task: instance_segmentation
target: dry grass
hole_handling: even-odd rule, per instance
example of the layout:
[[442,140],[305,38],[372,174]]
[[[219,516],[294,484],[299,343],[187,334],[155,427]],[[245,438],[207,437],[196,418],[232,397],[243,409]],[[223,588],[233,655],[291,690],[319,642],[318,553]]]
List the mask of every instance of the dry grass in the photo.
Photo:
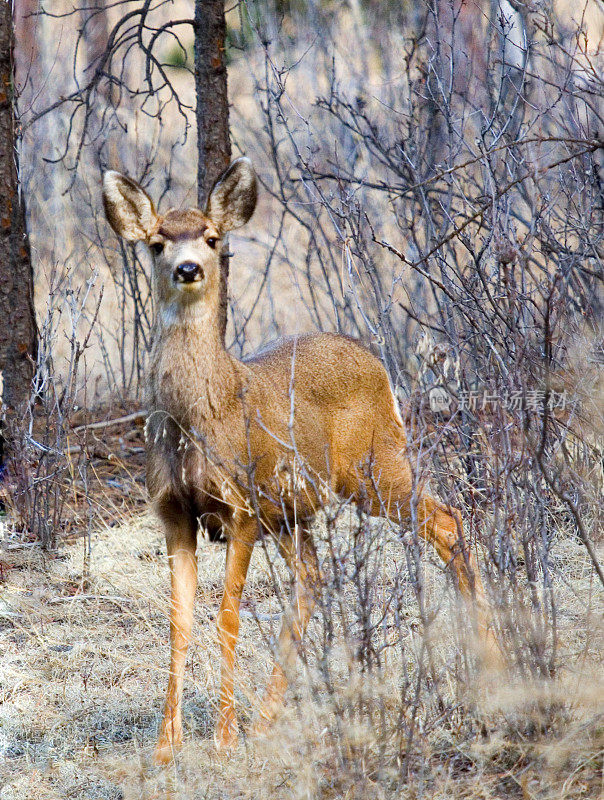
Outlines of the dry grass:
[[[222,545],[201,543],[195,637],[188,662],[184,700],[186,744],[177,766],[162,773],[149,761],[163,701],[168,654],[168,578],[163,542],[153,518],[144,515],[94,533],[89,570],[86,574],[81,543],[50,555],[23,543],[4,528],[0,617],[2,647],[0,732],[2,800],[143,797],[232,798],[503,797],[545,798],[598,797],[602,786],[602,705],[601,596],[581,545],[564,537],[553,550],[560,629],[559,671],[556,680],[536,682],[501,675],[493,682],[465,682],[458,663],[463,630],[441,568],[424,557],[428,608],[439,609],[433,634],[439,682],[436,693],[422,689],[417,715],[417,731],[404,766],[396,755],[396,716],[400,711],[401,667],[415,675],[422,658],[422,625],[412,590],[404,592],[402,623],[388,634],[396,645],[384,658],[384,669],[368,677],[348,657],[351,638],[340,626],[328,657],[333,688],[328,693],[319,663],[324,615],[320,609],[310,627],[304,667],[300,667],[285,715],[270,738],[253,740],[244,735],[235,753],[218,757],[211,738],[217,696],[218,654],[214,620],[219,601],[225,552]],[[279,566],[275,591],[265,551],[260,545],[255,552],[245,597],[238,655],[240,720],[246,729],[270,667],[270,640],[276,631],[286,576]],[[383,538],[381,591],[404,573],[398,542]],[[359,715],[360,697],[371,713]],[[345,524],[336,535],[345,543]],[[342,590],[354,602],[351,586]]]

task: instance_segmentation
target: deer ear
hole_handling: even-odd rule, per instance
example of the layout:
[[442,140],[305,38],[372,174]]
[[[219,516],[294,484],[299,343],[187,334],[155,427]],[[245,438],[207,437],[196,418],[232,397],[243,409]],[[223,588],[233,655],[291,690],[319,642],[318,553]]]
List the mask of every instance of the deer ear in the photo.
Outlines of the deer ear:
[[257,198],[257,181],[255,172],[249,159],[242,157],[235,160],[217,180],[210,193],[205,213],[223,233],[244,225],[251,217],[255,209]]
[[153,202],[142,188],[135,182],[129,178],[115,171],[108,171],[103,174],[103,199],[106,217],[114,231],[128,242],[134,242],[147,240],[156,226],[158,217]]

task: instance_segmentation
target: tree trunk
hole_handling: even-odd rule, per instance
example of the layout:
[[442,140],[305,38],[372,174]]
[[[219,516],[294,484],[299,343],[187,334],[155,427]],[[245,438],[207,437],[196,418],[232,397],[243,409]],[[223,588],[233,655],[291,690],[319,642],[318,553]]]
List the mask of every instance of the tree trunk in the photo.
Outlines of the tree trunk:
[[[92,4],[87,4],[79,10],[81,24],[79,46],[84,52],[84,57],[89,74],[95,73],[106,53],[111,31],[111,26],[109,20],[109,6],[114,5],[107,0],[97,0]],[[114,109],[117,104],[117,84],[113,81],[102,80],[98,83],[97,90],[99,94],[103,96],[103,105],[96,103],[91,110],[97,118],[102,117],[105,104]]]
[[[195,73],[198,167],[198,205],[204,207],[212,185],[231,160],[225,45],[226,26],[223,0],[196,0],[194,25],[195,45]],[[227,288],[229,266],[228,243],[225,237],[221,254],[220,325],[223,340],[226,331],[228,299]]]
[[14,38],[18,43],[18,48],[14,54],[13,71],[18,80],[22,75],[24,80],[29,79],[30,83],[33,82],[34,64],[40,56],[41,43],[40,30],[42,17],[37,13],[40,9],[40,0],[13,0],[14,11],[13,16]]
[[15,147],[13,79],[13,32],[12,3],[8,0],[0,0],[0,370],[2,374],[3,391],[1,401],[7,420],[5,436],[8,457],[16,446],[19,423],[30,396],[36,353],[36,329],[33,296],[33,278],[23,202],[19,190],[17,156]]

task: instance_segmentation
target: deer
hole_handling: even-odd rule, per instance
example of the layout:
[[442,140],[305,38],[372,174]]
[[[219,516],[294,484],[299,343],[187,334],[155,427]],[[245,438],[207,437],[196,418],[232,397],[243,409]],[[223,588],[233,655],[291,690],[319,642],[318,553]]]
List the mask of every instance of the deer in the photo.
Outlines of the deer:
[[165,705],[154,756],[156,764],[170,763],[183,743],[181,700],[186,656],[191,636],[197,579],[197,540],[200,529],[213,539],[223,531],[227,550],[223,594],[217,618],[221,686],[214,740],[219,751],[234,747],[239,735],[234,699],[235,659],[240,604],[254,545],[260,536],[272,536],[294,579],[295,600],[289,620],[283,619],[274,666],[258,716],[257,730],[271,725],[282,705],[290,673],[323,580],[311,529],[313,519],[331,496],[364,503],[372,515],[387,517],[398,525],[410,520],[414,495],[419,535],[432,545],[453,574],[460,593],[477,612],[479,635],[487,650],[494,649],[488,607],[475,556],[465,542],[460,511],[433,497],[424,485],[415,486],[403,421],[386,370],[378,358],[357,340],[334,333],[311,333],[281,339],[243,361],[232,356],[224,346],[220,323],[220,252],[226,235],[249,221],[257,204],[257,177],[250,161],[244,157],[234,160],[212,187],[205,208],[171,209],[160,215],[146,191],[129,177],[112,170],[103,174],[103,198],[106,217],[114,232],[128,243],[143,242],[151,252],[155,321],[147,380],[148,399],[146,481],[151,503],[164,528],[170,574],[170,666]]

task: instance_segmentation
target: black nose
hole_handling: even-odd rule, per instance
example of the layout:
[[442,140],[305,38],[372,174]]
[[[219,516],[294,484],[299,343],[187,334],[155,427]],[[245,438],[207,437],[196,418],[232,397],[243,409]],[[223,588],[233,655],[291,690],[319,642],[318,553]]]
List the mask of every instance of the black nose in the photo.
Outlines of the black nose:
[[175,278],[179,281],[187,283],[189,282],[193,282],[203,277],[203,272],[199,264],[192,262],[183,262],[176,267],[175,272]]

